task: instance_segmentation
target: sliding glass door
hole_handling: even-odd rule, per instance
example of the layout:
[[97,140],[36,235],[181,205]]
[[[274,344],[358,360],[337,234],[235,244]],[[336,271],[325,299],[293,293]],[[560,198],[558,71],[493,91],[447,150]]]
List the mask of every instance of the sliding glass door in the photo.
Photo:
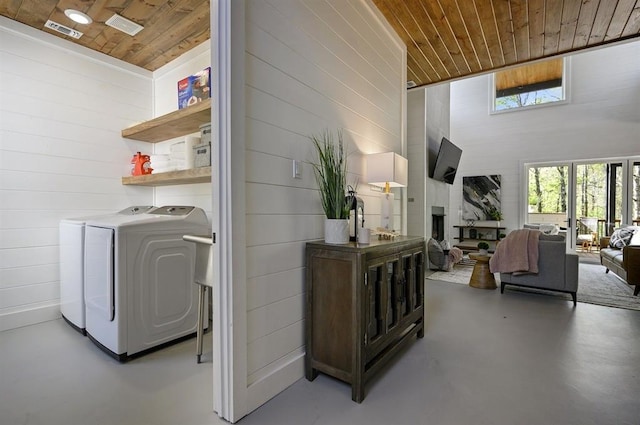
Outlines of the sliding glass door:
[[556,164],[532,164],[527,167],[527,198],[525,224],[542,224],[555,225],[564,232],[569,222],[569,192],[570,164],[566,163]]
[[633,224],[640,225],[640,157],[631,159],[601,160],[559,163],[525,164],[526,197],[523,218],[525,224],[556,225],[560,234],[566,235],[568,248],[590,249],[598,246],[600,237],[610,235],[614,229],[623,224]]

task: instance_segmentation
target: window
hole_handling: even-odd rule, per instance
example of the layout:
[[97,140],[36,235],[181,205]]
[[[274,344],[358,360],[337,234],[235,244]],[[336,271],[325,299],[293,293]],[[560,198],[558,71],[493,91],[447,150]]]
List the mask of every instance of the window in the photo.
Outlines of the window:
[[492,92],[491,109],[492,113],[518,109],[534,107],[566,101],[567,97],[566,59],[559,58],[518,67],[494,73],[492,80]]

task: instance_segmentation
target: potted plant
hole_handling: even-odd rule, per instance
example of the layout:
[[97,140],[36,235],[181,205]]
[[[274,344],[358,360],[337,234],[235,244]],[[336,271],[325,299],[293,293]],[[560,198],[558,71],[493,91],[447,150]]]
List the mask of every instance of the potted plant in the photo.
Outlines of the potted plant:
[[483,255],[487,255],[488,253],[489,245],[488,243],[484,241],[480,241],[477,245],[479,252],[479,254]]
[[347,176],[347,166],[346,155],[341,131],[337,131],[337,142],[331,132],[326,130],[318,136],[310,136],[317,155],[317,161],[312,163],[316,180],[320,194],[322,207],[326,216],[325,225],[325,242],[330,243],[341,244],[349,242],[349,220],[350,206],[345,195],[347,186],[346,180]]
[[488,216],[492,219],[492,220],[497,221],[497,227],[501,226],[500,225],[500,222],[503,218],[502,212],[499,209],[492,205],[490,205],[486,211]]

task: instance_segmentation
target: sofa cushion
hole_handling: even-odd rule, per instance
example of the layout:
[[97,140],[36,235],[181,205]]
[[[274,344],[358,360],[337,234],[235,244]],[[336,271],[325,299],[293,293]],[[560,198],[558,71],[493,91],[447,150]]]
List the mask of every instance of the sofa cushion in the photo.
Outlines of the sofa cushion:
[[547,234],[541,233],[539,239],[540,240],[563,242],[565,241],[565,237],[561,235],[553,234]]
[[615,248],[602,248],[600,253],[601,257],[604,257],[613,262],[619,266],[622,267],[623,254],[623,251],[619,249]]
[[615,230],[612,234],[610,240],[610,247],[615,248],[621,249],[625,246],[630,244],[629,243],[634,234],[635,228],[631,227],[627,227],[621,228]]

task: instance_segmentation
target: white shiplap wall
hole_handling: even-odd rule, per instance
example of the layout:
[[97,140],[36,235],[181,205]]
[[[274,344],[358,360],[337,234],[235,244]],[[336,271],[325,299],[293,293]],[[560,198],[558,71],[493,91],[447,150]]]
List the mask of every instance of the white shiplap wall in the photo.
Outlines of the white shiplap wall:
[[502,174],[502,204],[506,227],[510,230],[519,226],[519,195],[522,164],[528,162],[587,159],[636,156],[640,154],[640,40],[575,55],[570,58],[570,102],[566,104],[499,114],[489,115],[489,76],[481,76],[451,83],[451,140],[463,149],[462,160],[451,196],[450,211],[456,211],[462,200],[461,176]]
[[[300,1],[296,0],[263,0],[246,2],[246,177],[247,368],[250,411],[303,375],[304,338],[304,254],[306,241],[323,238],[323,216],[310,161],[314,158],[308,135],[318,134],[325,128],[332,130],[342,127],[348,148],[351,181],[363,181],[364,154],[389,151],[403,153],[405,136],[404,123],[405,84],[404,47],[378,19],[374,8],[367,1],[357,0]],[[359,184],[358,193],[364,198],[367,227],[375,227],[379,222],[379,193],[371,192],[366,184]],[[302,179],[292,178],[292,160],[303,161]]]
[[122,63],[0,16],[0,331],[59,317],[59,274],[58,225],[60,219],[106,213],[119,210],[131,205],[150,204],[152,200],[152,189],[121,186],[121,177],[129,172],[131,156],[144,144],[122,140],[120,130],[132,122],[145,120],[151,117],[152,80],[149,72]]
[[[207,41],[182,55],[153,73],[153,92],[154,116],[160,116],[178,109],[177,98],[177,82],[186,77],[211,66],[211,51],[210,47],[211,41]],[[211,222],[212,199],[210,183],[200,183],[187,185],[161,186],[155,188],[154,199],[156,205],[186,205],[195,206],[203,209]],[[148,146],[154,154],[169,154],[170,145],[185,138],[181,137]],[[193,136],[200,137],[199,133],[194,133]]]

